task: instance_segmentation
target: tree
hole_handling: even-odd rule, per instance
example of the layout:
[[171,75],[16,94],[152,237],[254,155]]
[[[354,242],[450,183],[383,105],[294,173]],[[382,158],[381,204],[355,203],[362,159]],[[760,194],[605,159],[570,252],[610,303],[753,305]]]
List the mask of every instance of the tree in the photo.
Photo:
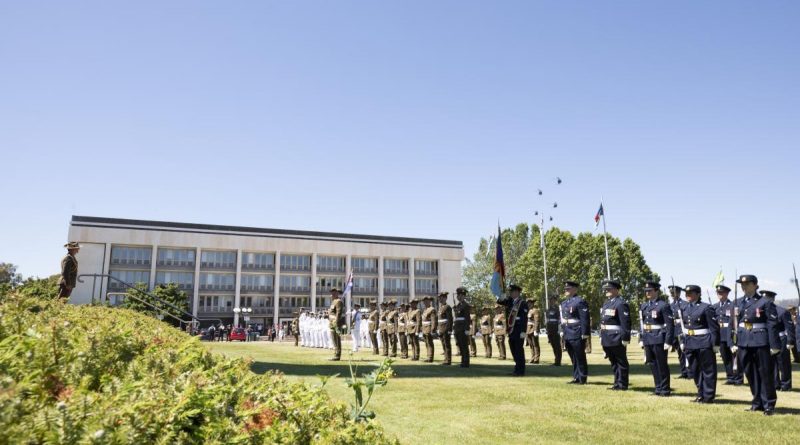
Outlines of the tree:
[[[123,307],[156,316],[165,312],[173,315],[179,318],[183,319],[185,316],[167,305],[162,303],[155,299],[151,298],[148,294],[146,285],[142,283],[137,283],[134,288],[128,290],[128,294],[132,294],[137,295],[139,299],[149,302],[154,306],[160,309],[160,312],[136,299],[128,297],[124,299]],[[189,301],[186,293],[179,288],[177,284],[173,283],[157,285],[149,294],[153,295],[160,300],[178,308],[185,312],[189,312]],[[165,317],[164,321],[177,326],[178,322],[174,319],[170,317]]]
[[0,284],[7,284],[11,286],[9,287],[14,287],[19,284],[22,280],[22,276],[16,272],[17,270],[17,266],[11,263],[0,263]]
[[53,299],[57,298],[59,291],[59,283],[61,276],[57,274],[58,275],[52,275],[46,278],[31,277],[27,279],[14,289],[23,296],[49,299]]

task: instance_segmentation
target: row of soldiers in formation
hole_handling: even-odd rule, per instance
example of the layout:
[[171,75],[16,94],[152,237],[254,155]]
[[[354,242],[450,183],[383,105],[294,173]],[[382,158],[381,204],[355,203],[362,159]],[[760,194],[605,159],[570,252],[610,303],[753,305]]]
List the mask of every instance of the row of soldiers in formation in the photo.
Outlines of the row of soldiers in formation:
[[[726,370],[726,384],[740,385],[747,378],[752,396],[750,411],[760,411],[767,415],[773,415],[778,391],[789,391],[792,385],[790,348],[800,348],[800,323],[794,324],[790,312],[774,303],[776,293],[759,289],[757,276],[743,274],[736,280],[745,294],[735,303],[728,299],[731,289],[723,285],[715,287],[719,302],[712,305],[701,301],[701,287],[694,285],[668,287],[672,302],[660,300],[660,282],[647,281],[644,288],[646,299],[639,309],[639,343],[654,380],[654,395],[665,397],[672,393],[667,356],[672,349],[678,352],[682,378],[692,378],[697,388],[695,403],[713,403],[716,396],[717,371],[716,355],[720,355]],[[435,336],[441,340],[445,357],[443,365],[451,364],[451,335],[455,336],[463,367],[469,367],[469,356],[476,356],[472,338],[480,330],[487,356],[491,355],[491,333],[504,359],[506,339],[515,362],[513,376],[522,376],[525,372],[524,343],[527,339],[534,353],[534,362],[538,362],[539,309],[521,297],[521,287],[511,284],[508,297],[497,301],[496,316],[484,312],[477,327],[472,307],[466,302],[467,288],[457,288],[455,307],[447,305],[447,292],[439,294],[439,307],[434,309],[431,297],[422,298],[424,307],[420,310],[416,299],[398,306],[394,299],[381,304],[384,311],[378,311],[375,302],[370,303],[368,329],[374,354],[378,354],[379,337],[383,355],[396,355],[399,344],[402,357],[420,360],[420,336],[426,346],[428,363],[433,361]],[[564,299],[557,307],[554,299],[545,316],[548,338],[556,353],[556,363],[560,364],[560,350],[566,351],[573,363],[573,378],[569,384],[587,384],[588,375],[587,352],[591,352],[591,319],[587,302],[579,296],[580,283],[567,280],[564,284]],[[621,296],[621,284],[614,280],[604,280],[603,290],[607,299],[600,310],[600,340],[605,356],[611,364],[614,380],[611,390],[628,390],[629,372],[627,348],[631,340],[632,317],[627,299]],[[346,326],[338,289],[333,289],[329,318],[333,338],[338,337]],[[334,361],[340,358],[342,345],[334,339]],[[683,292],[687,300],[680,299]]]

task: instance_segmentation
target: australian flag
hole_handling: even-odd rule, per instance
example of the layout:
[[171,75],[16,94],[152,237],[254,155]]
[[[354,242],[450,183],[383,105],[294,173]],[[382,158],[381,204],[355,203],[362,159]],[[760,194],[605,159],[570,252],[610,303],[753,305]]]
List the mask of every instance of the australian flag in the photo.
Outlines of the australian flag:
[[601,218],[604,214],[603,204],[601,202],[601,204],[594,218],[595,224],[595,229],[599,225]]

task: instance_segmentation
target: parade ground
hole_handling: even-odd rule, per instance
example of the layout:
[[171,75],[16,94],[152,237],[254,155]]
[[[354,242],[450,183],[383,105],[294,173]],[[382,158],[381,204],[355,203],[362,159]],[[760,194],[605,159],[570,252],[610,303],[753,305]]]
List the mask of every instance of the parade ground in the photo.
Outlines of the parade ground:
[[[663,442],[668,443],[768,443],[772,444],[795,443],[800,439],[797,416],[800,412],[799,365],[794,363],[795,388],[790,392],[779,392],[776,415],[768,418],[758,413],[744,412],[751,405],[748,386],[725,386],[721,363],[715,405],[700,405],[689,402],[696,394],[692,381],[675,379],[676,355],[670,354],[673,396],[666,398],[651,396],[653,381],[648,367],[642,363],[641,349],[629,346],[629,359],[631,364],[630,387],[628,391],[608,391],[613,382],[610,368],[595,340],[595,350],[589,357],[589,380],[586,386],[567,385],[572,376],[569,358],[559,367],[553,367],[552,349],[543,348],[541,365],[527,365],[525,378],[510,377],[514,361],[482,358],[479,344],[479,358],[472,358],[470,369],[459,368],[457,356],[453,356],[454,366],[441,366],[441,350],[437,348],[435,364],[428,364],[396,358],[393,365],[396,375],[387,386],[377,390],[369,407],[376,412],[376,420],[405,444],[483,444],[516,443],[522,444],[565,443],[581,444]],[[295,347],[292,343],[251,342],[247,343],[205,343],[210,350],[230,356],[253,359],[252,370],[257,373],[279,371],[291,380],[320,386],[320,376],[340,375],[327,382],[325,388],[332,398],[349,404],[354,396],[344,381],[349,374],[348,359],[366,374],[383,358],[364,351],[349,355],[350,343],[344,342],[342,362],[329,362],[330,350]]]

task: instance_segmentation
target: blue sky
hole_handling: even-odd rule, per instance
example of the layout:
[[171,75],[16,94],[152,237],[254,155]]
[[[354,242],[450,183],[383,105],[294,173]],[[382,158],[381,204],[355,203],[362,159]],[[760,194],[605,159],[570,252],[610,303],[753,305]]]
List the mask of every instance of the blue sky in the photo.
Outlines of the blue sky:
[[0,261],[15,262],[26,276],[56,272],[72,214],[453,239],[464,240],[468,256],[497,225],[533,220],[532,211],[543,206],[535,192],[538,187],[559,203],[554,223],[571,231],[591,230],[601,195],[605,198],[609,232],[638,241],[650,265],[663,276],[708,286],[721,266],[730,282],[735,270],[755,274],[784,297],[797,296],[789,280],[792,262],[800,262],[798,179],[800,124],[800,2],[501,2],[189,2],[29,2],[0,4],[0,147],[3,163],[4,214],[0,221]]

